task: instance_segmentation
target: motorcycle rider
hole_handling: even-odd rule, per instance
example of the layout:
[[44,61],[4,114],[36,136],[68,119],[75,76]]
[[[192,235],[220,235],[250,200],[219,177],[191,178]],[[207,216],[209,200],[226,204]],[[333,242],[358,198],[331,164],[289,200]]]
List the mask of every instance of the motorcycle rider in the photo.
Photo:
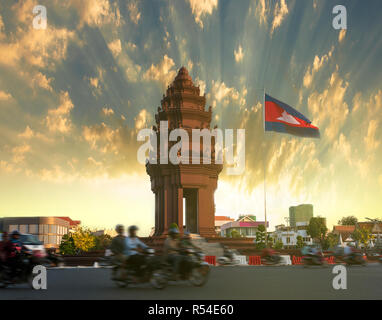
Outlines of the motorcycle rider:
[[14,230],[11,235],[11,239],[6,242],[4,247],[6,254],[6,262],[8,266],[9,266],[11,271],[10,273],[10,277],[11,279],[15,277],[16,273],[17,266],[19,262],[20,258],[21,248],[22,250],[22,244],[20,240],[20,233],[16,230]]
[[5,263],[7,259],[7,254],[6,246],[8,242],[8,234],[7,232],[3,232],[2,235],[2,241],[0,243],[0,264],[3,263]]
[[191,235],[190,232],[186,231],[184,231],[183,236],[180,240],[180,247],[183,248],[191,248],[196,250],[197,251],[201,251],[201,249],[195,245],[192,241]]
[[180,262],[182,258],[179,254],[179,252],[181,248],[179,237],[179,232],[178,228],[174,227],[171,227],[168,232],[168,236],[164,243],[163,257],[165,261],[169,263],[172,266],[174,274],[177,275],[179,274],[179,268]]
[[127,265],[131,267],[135,271],[137,276],[140,277],[141,275],[141,265],[145,262],[145,257],[141,254],[143,250],[149,247],[139,239],[136,234],[138,227],[134,225],[129,227],[128,231],[129,235],[126,239],[126,251],[125,253],[127,257]]
[[[118,264],[122,267],[122,271],[126,265],[127,256],[125,255],[126,251],[126,238],[124,234],[124,226],[120,224],[118,224],[115,229],[118,235],[112,239],[111,246],[110,244],[110,249],[114,256],[113,258],[114,262],[114,263]],[[117,268],[113,268],[112,274],[112,278],[115,279],[116,278],[116,274]]]
[[268,247],[267,247],[263,249],[261,258],[266,260],[272,262],[276,259],[275,257],[275,253],[273,249]]

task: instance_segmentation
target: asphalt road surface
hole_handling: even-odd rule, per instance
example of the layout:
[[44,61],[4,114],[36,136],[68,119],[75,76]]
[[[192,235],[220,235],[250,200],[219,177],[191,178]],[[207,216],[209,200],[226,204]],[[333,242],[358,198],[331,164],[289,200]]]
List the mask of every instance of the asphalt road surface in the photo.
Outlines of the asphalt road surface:
[[47,290],[33,291],[26,285],[19,285],[0,290],[0,299],[129,299],[147,299],[151,300],[174,299],[210,299],[214,300],[235,299],[368,299],[382,299],[382,265],[372,264],[365,267],[357,266],[347,267],[347,290],[335,290],[332,285],[333,279],[336,275],[332,273],[333,265],[327,268],[313,267],[306,269],[300,266],[266,267],[212,267],[210,278],[207,284],[203,288],[193,287],[188,282],[178,283],[172,283],[163,290],[156,290],[147,285],[142,285],[126,288],[117,288],[110,279],[110,269],[91,269],[85,268],[63,269],[49,269],[47,281],[48,285]]

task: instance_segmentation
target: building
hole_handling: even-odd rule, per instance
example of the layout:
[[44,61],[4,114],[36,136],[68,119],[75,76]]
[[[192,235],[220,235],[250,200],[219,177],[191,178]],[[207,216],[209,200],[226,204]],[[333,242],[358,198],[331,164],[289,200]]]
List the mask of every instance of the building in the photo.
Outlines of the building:
[[92,232],[93,235],[97,237],[100,236],[109,236],[113,238],[114,237],[118,235],[115,229],[102,229],[104,230],[99,230]]
[[234,220],[234,219],[227,216],[215,216],[215,232],[219,235],[221,235],[221,226],[227,223],[235,221]]
[[81,221],[74,221],[67,217],[11,217],[7,218],[0,218],[0,231],[11,232],[15,230],[20,232],[35,235],[43,243],[46,248],[58,248],[61,242],[63,235],[67,234],[73,227],[79,225]]
[[[241,215],[236,221],[232,221],[224,224],[221,227],[221,236],[226,237],[230,237],[233,230],[237,231],[242,237],[254,238],[256,237],[256,233],[258,230],[258,226],[260,225],[264,225],[265,227],[265,221],[256,221],[256,218],[253,218],[253,216],[247,215]],[[269,224],[267,221],[267,226],[268,228]]]
[[313,216],[313,205],[309,204],[300,204],[302,205],[295,206],[291,206],[289,209],[289,220],[290,226],[294,228],[294,226],[295,228],[297,223],[309,223],[310,220]]
[[275,227],[275,231],[271,235],[274,243],[281,241],[284,248],[295,248],[297,245],[297,239],[300,235],[304,244],[309,245],[313,244],[312,238],[308,235],[307,230],[308,223],[304,222],[298,222],[296,227],[285,226],[284,224],[279,225]]
[[366,229],[371,233],[371,238],[369,241],[369,247],[374,247],[376,246],[381,247],[382,245],[381,232],[382,234],[382,223],[374,222],[359,222],[355,225],[341,225],[333,226],[332,232],[341,236],[343,242],[348,243],[355,243],[354,238],[353,240],[352,235],[357,228],[361,228]]
[[[204,129],[209,130],[212,117],[212,107],[206,108],[206,95],[200,95],[200,88],[195,86],[186,68],[182,67],[173,81],[168,87],[155,116],[156,124],[153,128],[157,139],[157,148],[154,152],[156,156],[155,161],[148,161],[146,165],[146,171],[150,178],[152,191],[155,195],[155,236],[166,235],[172,223],[176,223],[182,232],[184,227],[191,233],[199,234],[204,237],[216,237],[214,221],[215,210],[214,193],[217,187],[218,177],[223,168],[222,164],[215,163],[215,144],[213,140],[207,153],[203,154],[204,138],[197,141],[192,141],[193,129]],[[160,146],[162,145],[160,137],[170,135],[174,129],[181,129],[188,134],[189,142],[179,155],[181,155],[180,164],[174,164],[169,161],[168,155],[175,142],[171,141],[167,144],[167,150],[161,151]],[[193,146],[200,144],[200,150],[193,150]],[[208,165],[205,160],[210,161]]]

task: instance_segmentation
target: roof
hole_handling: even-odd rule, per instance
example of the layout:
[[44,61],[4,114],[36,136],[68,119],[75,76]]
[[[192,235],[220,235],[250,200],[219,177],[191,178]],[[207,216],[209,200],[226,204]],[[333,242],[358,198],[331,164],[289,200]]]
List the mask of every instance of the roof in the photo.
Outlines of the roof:
[[76,226],[82,223],[80,222],[82,221],[77,220],[73,220],[69,217],[56,217],[61,219],[67,221],[70,223],[70,226]]
[[215,221],[234,221],[234,219],[227,216],[215,216]]

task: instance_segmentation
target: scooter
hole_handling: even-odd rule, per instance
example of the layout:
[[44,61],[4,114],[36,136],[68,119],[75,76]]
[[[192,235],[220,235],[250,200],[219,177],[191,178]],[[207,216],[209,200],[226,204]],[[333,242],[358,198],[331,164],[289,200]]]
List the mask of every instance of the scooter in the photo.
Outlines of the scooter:
[[220,265],[226,266],[231,265],[235,265],[239,263],[239,261],[236,257],[236,255],[233,250],[229,249],[225,249],[224,254],[224,256],[218,257],[217,262]]
[[180,254],[183,258],[181,261],[179,267],[179,274],[174,274],[173,267],[169,264],[165,264],[164,271],[167,281],[182,281],[187,280],[194,286],[200,287],[205,285],[208,280],[210,271],[210,267],[208,263],[204,261],[205,255],[201,252],[195,250],[191,248],[181,249]]
[[363,254],[358,252],[354,252],[356,253],[353,253],[344,257],[343,256],[343,260],[348,266],[353,265],[359,265],[366,266],[366,264],[367,264]]
[[304,256],[303,255],[302,262],[304,267],[313,266],[318,266],[327,267],[327,262],[321,254],[308,254]]
[[10,266],[7,264],[2,263],[0,266],[0,288],[5,288],[10,285],[28,283],[30,287],[33,287],[32,284],[34,278],[33,271],[34,267],[42,264],[43,257],[39,251],[32,251],[23,249],[17,253],[17,261],[15,266],[15,270],[12,270]]
[[119,263],[113,263],[113,280],[118,287],[125,287],[129,285],[134,284],[150,283],[154,288],[158,289],[162,289],[167,286],[167,281],[162,265],[161,261],[161,257],[155,255],[155,250],[150,248],[144,250],[143,254],[145,258],[143,263],[140,267],[140,275],[138,276],[136,271],[132,269],[129,265],[123,266]]

